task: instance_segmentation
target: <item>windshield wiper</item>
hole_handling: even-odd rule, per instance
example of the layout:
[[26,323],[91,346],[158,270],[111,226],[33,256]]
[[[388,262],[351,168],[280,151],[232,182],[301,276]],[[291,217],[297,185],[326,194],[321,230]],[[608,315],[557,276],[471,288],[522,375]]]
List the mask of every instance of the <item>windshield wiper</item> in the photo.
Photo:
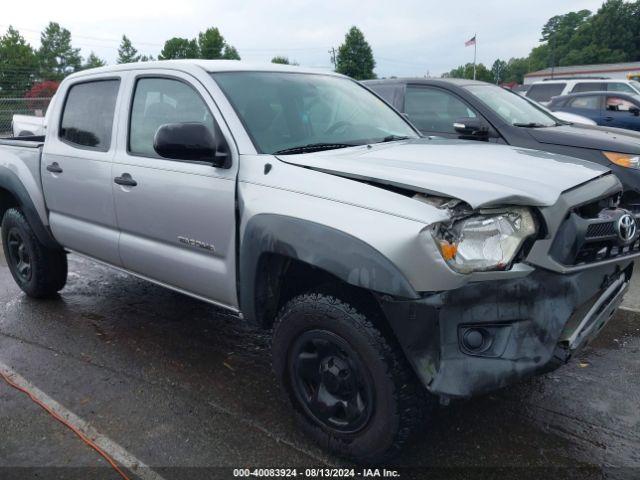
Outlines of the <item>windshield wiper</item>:
[[514,125],[513,126],[519,127],[530,128],[545,128],[549,126],[544,124],[533,122],[525,123],[521,123],[517,122],[512,124]]
[[404,136],[391,134],[385,137],[380,141],[374,143],[383,143],[395,141],[406,140],[410,138],[408,136]]
[[307,153],[315,152],[319,151],[336,149],[352,147],[357,145],[352,144],[330,143],[316,143],[314,144],[310,144],[299,146],[289,148],[273,152],[273,155],[285,155]]

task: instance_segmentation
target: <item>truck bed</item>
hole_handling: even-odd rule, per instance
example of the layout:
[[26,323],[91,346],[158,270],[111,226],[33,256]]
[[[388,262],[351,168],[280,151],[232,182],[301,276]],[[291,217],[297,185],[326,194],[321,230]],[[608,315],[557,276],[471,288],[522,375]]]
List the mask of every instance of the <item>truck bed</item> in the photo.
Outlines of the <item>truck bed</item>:
[[21,137],[0,138],[0,145],[3,145],[13,147],[40,148],[39,147],[43,146],[45,140],[45,136],[25,136]]

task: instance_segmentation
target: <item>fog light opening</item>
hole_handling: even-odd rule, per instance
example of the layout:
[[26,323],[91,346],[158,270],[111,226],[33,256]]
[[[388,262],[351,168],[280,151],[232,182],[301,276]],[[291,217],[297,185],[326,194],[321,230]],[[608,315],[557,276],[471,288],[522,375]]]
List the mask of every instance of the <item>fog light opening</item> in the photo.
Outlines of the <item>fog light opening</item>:
[[462,343],[464,348],[471,353],[480,353],[489,349],[493,342],[493,337],[490,332],[482,328],[467,328],[462,335]]

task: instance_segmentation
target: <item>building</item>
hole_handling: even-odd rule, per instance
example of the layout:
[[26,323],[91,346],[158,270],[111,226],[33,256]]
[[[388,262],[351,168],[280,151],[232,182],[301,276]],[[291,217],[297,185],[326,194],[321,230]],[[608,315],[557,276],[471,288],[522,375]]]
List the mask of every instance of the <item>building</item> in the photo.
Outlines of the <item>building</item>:
[[549,68],[542,70],[529,73],[524,76],[524,84],[530,84],[539,81],[559,77],[604,77],[614,79],[628,79],[630,75],[640,75],[640,62],[632,62],[630,63],[600,64],[571,66],[560,66],[553,69]]

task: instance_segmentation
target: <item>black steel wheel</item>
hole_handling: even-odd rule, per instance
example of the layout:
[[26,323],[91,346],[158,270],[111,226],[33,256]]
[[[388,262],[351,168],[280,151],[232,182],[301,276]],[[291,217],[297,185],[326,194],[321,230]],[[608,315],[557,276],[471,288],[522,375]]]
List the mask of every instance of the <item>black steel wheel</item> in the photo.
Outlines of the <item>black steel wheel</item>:
[[350,296],[348,301],[325,293],[308,293],[293,298],[282,308],[275,322],[272,343],[273,368],[301,426],[308,435],[323,447],[338,455],[363,463],[381,463],[387,461],[397,453],[413,432],[423,425],[424,414],[433,402],[417,379],[395,339],[383,333],[379,326],[384,320],[371,303],[371,297],[366,297],[361,301]]
[[303,333],[296,340],[291,349],[288,369],[294,393],[309,415],[324,427],[344,433],[354,433],[365,427],[371,416],[374,402],[374,395],[371,378],[358,355],[344,339],[329,331],[315,329]]
[[11,267],[19,278],[21,282],[29,282],[32,276],[31,256],[27,245],[18,228],[14,227],[7,233],[7,249],[9,254],[7,259]]
[[1,223],[3,251],[10,271],[17,284],[29,297],[42,298],[53,296],[66,285],[67,273],[67,260],[65,252],[61,249],[50,249],[46,247],[39,241],[21,210],[13,208],[6,211]]

